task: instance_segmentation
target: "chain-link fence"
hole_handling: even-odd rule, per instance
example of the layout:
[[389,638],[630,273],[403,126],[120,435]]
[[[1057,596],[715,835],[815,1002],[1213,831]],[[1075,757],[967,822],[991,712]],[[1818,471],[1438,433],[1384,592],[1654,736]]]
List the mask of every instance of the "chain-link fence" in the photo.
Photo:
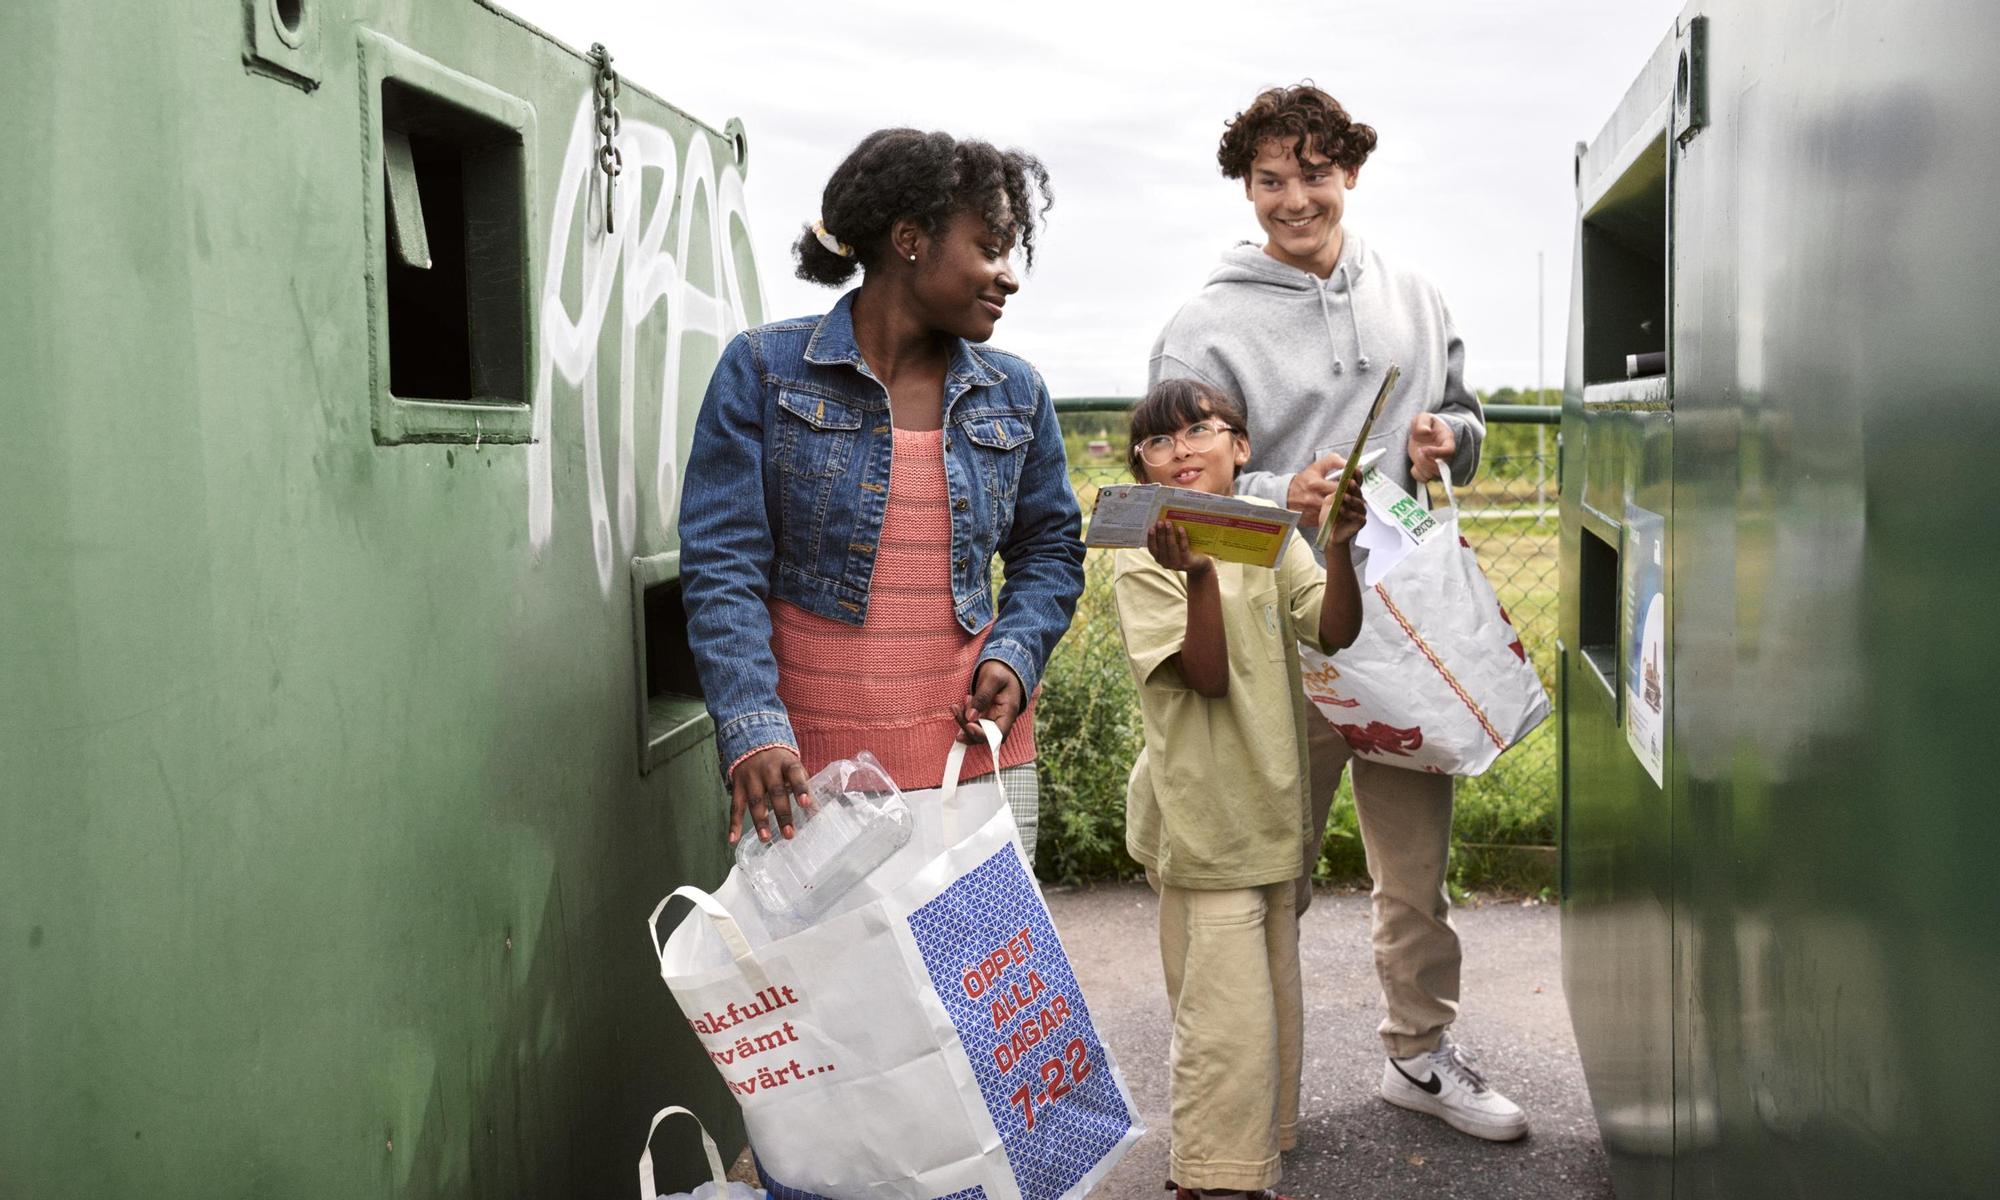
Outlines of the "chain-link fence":
[[[1042,778],[1042,814],[1038,869],[1045,879],[1067,882],[1132,874],[1136,869],[1123,850],[1123,804],[1127,774],[1142,741],[1136,698],[1110,598],[1110,553],[1093,549],[1086,558],[1087,582],[1074,623],[1050,661],[1038,707],[1037,739]],[[1554,692],[1560,570],[1555,407],[1488,406],[1488,432],[1479,472],[1471,484],[1456,489],[1464,532],[1552,696]],[[1495,887],[1538,893],[1555,886],[1557,745],[1553,718],[1507,752],[1485,775],[1457,781],[1452,878],[1457,888]],[[1100,486],[1128,480],[1124,463],[1127,399],[1059,400],[1073,484],[1086,515]],[[1321,874],[1334,882],[1361,882],[1366,872],[1347,784],[1344,780],[1322,856]]]

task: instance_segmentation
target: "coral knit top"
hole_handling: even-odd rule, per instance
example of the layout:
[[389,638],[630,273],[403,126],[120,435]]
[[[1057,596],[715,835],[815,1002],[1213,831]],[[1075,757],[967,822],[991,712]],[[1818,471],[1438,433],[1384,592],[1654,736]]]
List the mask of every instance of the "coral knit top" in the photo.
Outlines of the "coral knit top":
[[[951,577],[951,520],[941,432],[895,429],[886,513],[875,558],[865,623],[858,627],[823,618],[776,598],[769,601],[779,697],[787,708],[805,770],[814,774],[831,761],[868,749],[902,789],[934,788],[941,785],[946,757],[960,730],[950,713],[967,696],[990,627],[968,635],[956,620]],[[999,766],[1014,766],[1034,759],[1032,702],[1003,741]],[[969,778],[992,770],[983,743],[971,749],[964,770]]]

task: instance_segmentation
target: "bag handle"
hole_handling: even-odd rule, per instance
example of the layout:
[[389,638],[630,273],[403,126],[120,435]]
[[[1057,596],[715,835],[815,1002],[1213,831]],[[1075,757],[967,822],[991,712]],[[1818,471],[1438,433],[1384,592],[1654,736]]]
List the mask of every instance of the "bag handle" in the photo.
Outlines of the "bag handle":
[[[1442,486],[1445,498],[1445,507],[1450,509],[1454,522],[1458,517],[1458,507],[1456,503],[1453,484],[1449,465],[1441,460],[1437,463],[1439,471],[1438,481]],[[1419,498],[1425,502],[1425,507],[1434,513],[1442,510],[1430,508],[1427,482],[1412,479]]]
[[[954,740],[949,751],[944,775],[941,786],[941,803],[948,803],[955,794],[970,743]],[[997,725],[989,720],[981,719],[979,723],[992,759],[995,784],[1000,788],[1003,802],[1006,798],[1004,783],[1001,778],[998,759],[1002,738]]]
[[667,906],[676,898],[685,898],[709,917],[712,925],[727,947],[739,971],[756,987],[768,986],[768,980],[739,924],[723,905],[706,892],[691,886],[682,886],[675,889],[657,905],[648,919],[651,942],[664,974],[666,970],[666,947],[659,938],[658,923]]
[[668,1106],[654,1114],[638,1164],[638,1171],[642,1200],[657,1200],[651,1145],[653,1135],[667,1117],[678,1114],[687,1116],[696,1123],[713,1181],[721,1193],[728,1181],[716,1145],[700,1120],[694,1113],[682,1106]]

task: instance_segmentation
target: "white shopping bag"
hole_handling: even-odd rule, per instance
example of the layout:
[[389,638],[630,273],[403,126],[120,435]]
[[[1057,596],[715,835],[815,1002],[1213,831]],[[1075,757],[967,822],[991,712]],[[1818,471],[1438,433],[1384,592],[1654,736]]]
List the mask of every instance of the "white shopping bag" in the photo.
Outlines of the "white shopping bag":
[[1405,768],[1455,775],[1478,775],[1549,715],[1549,700],[1519,638],[1461,533],[1448,468],[1441,472],[1447,506],[1430,513],[1418,536],[1411,537],[1407,511],[1392,511],[1398,496],[1407,506],[1415,503],[1395,485],[1366,487],[1371,527],[1389,523],[1406,531],[1396,564],[1363,590],[1363,625],[1355,644],[1329,657],[1300,646],[1306,696],[1341,733],[1356,756]]
[[[682,1106],[670,1106],[656,1113],[649,1128],[646,1144],[639,1159],[638,1169],[642,1200],[768,1200],[767,1193],[750,1185],[729,1181],[714,1142],[697,1116]],[[671,1115],[684,1115],[694,1122],[698,1131],[710,1171],[711,1178],[697,1186],[693,1193],[677,1193],[671,1196],[657,1195],[651,1148],[652,1137],[664,1120]]]
[[[943,1200],[1063,1200],[1084,1195],[1144,1132],[1121,1074],[1099,1036],[1016,835],[997,775],[958,787],[966,746],[954,744],[941,789],[904,793],[916,821],[911,839],[808,929],[773,937],[738,871],[713,894],[678,888],[650,918],[663,979],[740,1105],[765,1184],[778,1200],[801,1198]],[[680,896],[695,906],[660,947],[657,926],[668,903]],[[982,722],[996,756],[999,730]]]

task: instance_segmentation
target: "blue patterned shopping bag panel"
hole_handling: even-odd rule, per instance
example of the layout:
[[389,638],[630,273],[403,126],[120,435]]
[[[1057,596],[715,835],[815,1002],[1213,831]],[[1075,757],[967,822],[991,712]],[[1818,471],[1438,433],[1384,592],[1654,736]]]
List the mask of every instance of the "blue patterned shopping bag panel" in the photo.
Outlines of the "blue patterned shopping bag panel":
[[[765,1169],[761,1161],[752,1155],[761,1184],[774,1200],[827,1200],[827,1198],[811,1192],[787,1186],[773,1179]],[[974,1186],[935,1199],[940,1200],[986,1200],[986,1194],[982,1187]]]
[[936,991],[958,1031],[991,1116],[1007,1150],[1023,1200],[1055,1200],[1076,1185],[1120,1143],[1133,1124],[1078,985],[1040,896],[1014,848],[1008,845],[912,914],[908,922]]
[[816,1193],[788,1186],[774,1179],[764,1167],[763,1163],[753,1155],[753,1159],[761,1185],[769,1194],[772,1200],[826,1200],[826,1198]]

